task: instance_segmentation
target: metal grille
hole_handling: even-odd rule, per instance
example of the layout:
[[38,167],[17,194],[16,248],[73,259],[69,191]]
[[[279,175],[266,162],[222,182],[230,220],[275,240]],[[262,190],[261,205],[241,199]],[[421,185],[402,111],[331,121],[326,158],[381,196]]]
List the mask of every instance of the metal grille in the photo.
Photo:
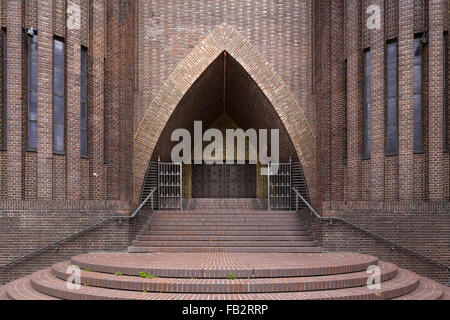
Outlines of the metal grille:
[[[147,171],[146,176],[142,190],[141,198],[141,202],[143,202],[147,197],[153,189],[158,187],[158,162],[150,162]],[[155,194],[153,198],[153,208],[157,209],[158,207],[158,194],[156,191]],[[150,208],[152,204],[149,200],[144,206],[145,207]]]
[[182,209],[182,167],[181,163],[172,163],[158,162],[158,198],[159,209]]
[[291,206],[291,163],[270,163],[268,173],[268,206],[269,210],[290,210]]
[[[296,189],[308,202],[309,200],[308,192],[306,183],[301,166],[300,162],[292,162],[291,167],[291,183],[292,187]],[[291,188],[291,208],[294,210],[298,204],[298,208],[306,208],[305,202],[301,201],[297,203],[295,193]]]

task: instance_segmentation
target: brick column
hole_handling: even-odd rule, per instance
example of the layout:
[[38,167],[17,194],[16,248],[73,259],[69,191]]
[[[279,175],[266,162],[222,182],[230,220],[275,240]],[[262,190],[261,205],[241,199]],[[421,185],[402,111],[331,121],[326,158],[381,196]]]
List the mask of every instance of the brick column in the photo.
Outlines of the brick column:
[[89,60],[89,103],[89,137],[91,140],[89,144],[90,166],[90,198],[94,200],[104,199],[105,191],[105,178],[104,153],[104,63],[105,41],[105,0],[90,0],[90,37]]
[[52,168],[53,164],[52,160],[53,154],[53,61],[53,1],[45,0],[47,1],[40,1],[37,7],[38,43],[38,102],[37,157],[37,193],[39,199],[52,199]]
[[412,200],[414,187],[414,145],[413,141],[414,133],[414,117],[413,80],[414,74],[413,70],[414,48],[414,0],[403,0],[399,2],[399,27],[398,50],[399,54],[398,58],[399,72],[398,70],[399,80],[398,85],[399,95],[399,108],[398,112],[399,120],[399,200]]
[[442,200],[444,195],[444,188],[442,179],[443,173],[443,123],[442,119],[443,111],[443,85],[444,73],[443,56],[444,52],[443,43],[444,19],[444,0],[430,0],[429,4],[429,102],[428,119],[429,123],[428,152],[428,193],[429,200]]
[[[66,181],[67,185],[67,199],[72,200],[81,199],[80,183],[81,179],[80,174],[81,169],[80,166],[80,108],[80,79],[81,63],[80,59],[81,53],[81,24],[79,28],[75,28],[79,26],[67,26],[66,35],[67,75],[67,95],[66,112],[68,120],[66,124],[67,134],[67,177]],[[69,0],[71,4],[81,6],[81,0]]]
[[331,141],[331,90],[330,92],[331,84],[330,69],[331,67],[330,58],[331,22],[330,1],[322,1],[316,6],[323,12],[321,16],[324,20],[322,29],[320,33],[319,44],[320,56],[319,56],[322,75],[320,81],[321,88],[317,97],[317,102],[320,107],[317,111],[318,123],[319,129],[317,142],[318,144],[317,152],[318,166],[318,172],[316,185],[318,190],[318,199],[328,202],[331,198]]
[[118,0],[110,0],[107,9],[108,14],[107,45],[108,46],[106,60],[107,83],[106,83],[108,95],[105,99],[105,108],[107,123],[104,124],[107,126],[107,135],[106,137],[108,149],[108,168],[107,187],[109,199],[119,199],[119,171],[120,149],[120,130],[119,121],[120,99],[120,71],[121,67],[120,52],[120,8],[120,4]]
[[346,115],[344,114],[345,110],[344,105],[345,101],[343,76],[344,68],[343,48],[344,28],[343,22],[344,18],[344,0],[333,0],[331,3],[331,32],[332,36],[331,43],[331,57],[330,55],[331,64],[331,138],[331,200],[342,200],[344,187],[343,172],[344,167],[343,158],[343,149],[344,133],[343,128]]
[[347,172],[348,178],[348,200],[357,200],[360,196],[360,164],[362,156],[362,111],[362,107],[363,103],[361,86],[363,65],[362,61],[361,24],[361,0],[347,0],[346,11],[346,21],[347,65],[348,72],[347,77],[348,81],[347,88],[348,96],[347,101],[348,105],[347,109],[348,125],[348,168]]
[[22,168],[23,156],[22,133],[22,74],[23,70],[22,65],[22,32],[22,1],[8,1],[6,9],[7,11],[6,17],[7,35],[7,52],[8,56],[7,63],[7,126],[7,158],[6,162],[7,180],[7,195],[8,199],[21,200],[23,195],[23,185]]
[[381,10],[381,27],[379,30],[375,29],[370,30],[371,56],[371,111],[371,150],[370,183],[371,188],[370,193],[371,200],[378,201],[384,199],[384,177],[385,143],[385,61],[384,12],[384,0],[372,0],[372,4],[379,6]]

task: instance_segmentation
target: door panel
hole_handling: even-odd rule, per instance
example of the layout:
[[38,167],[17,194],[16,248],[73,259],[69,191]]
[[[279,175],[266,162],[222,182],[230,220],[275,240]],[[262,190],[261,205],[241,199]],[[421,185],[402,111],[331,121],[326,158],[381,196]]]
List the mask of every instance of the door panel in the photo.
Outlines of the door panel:
[[200,165],[194,165],[192,173],[192,198],[256,198],[256,165],[242,164],[235,164],[229,165],[225,164],[221,165],[209,165],[204,164]]

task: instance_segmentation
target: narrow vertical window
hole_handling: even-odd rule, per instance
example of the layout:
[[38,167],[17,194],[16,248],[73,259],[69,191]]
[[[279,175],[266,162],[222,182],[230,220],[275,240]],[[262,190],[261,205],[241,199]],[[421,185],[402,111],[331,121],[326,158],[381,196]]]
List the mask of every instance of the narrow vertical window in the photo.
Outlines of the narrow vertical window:
[[422,113],[423,115],[422,106],[422,48],[421,35],[414,37],[414,87],[414,152],[419,153],[423,152],[423,120]]
[[1,116],[2,122],[2,126],[1,130],[2,138],[0,144],[2,148],[7,148],[7,36],[6,29],[2,29],[1,48],[1,63],[2,67],[1,80],[2,99],[1,100],[2,105]]
[[370,140],[370,126],[371,126],[370,122],[371,90],[371,57],[370,50],[366,49],[364,52],[364,75],[363,84],[364,90],[363,94],[364,98],[364,112],[363,123],[364,121],[363,128],[364,132],[363,139],[363,158],[370,158],[371,149]]
[[81,46],[81,60],[80,83],[80,113],[81,111],[80,118],[80,152],[82,157],[87,157],[87,48]]
[[386,151],[387,155],[394,155],[398,153],[398,45],[397,41],[389,41],[387,44],[387,106],[386,115],[387,119],[386,124]]
[[54,80],[53,91],[54,98],[53,105],[53,148],[55,153],[64,153],[64,122],[65,112],[64,108],[65,100],[65,80],[64,43],[61,39],[55,38],[54,41],[54,75],[53,82]]
[[36,34],[32,37],[28,38],[28,151],[37,151],[37,119],[38,115],[37,104],[37,50],[38,39]]

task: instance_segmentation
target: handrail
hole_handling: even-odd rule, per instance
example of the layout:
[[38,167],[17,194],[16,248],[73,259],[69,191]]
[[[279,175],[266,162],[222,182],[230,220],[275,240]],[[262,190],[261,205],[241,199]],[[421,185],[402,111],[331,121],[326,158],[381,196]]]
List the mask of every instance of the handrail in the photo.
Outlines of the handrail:
[[337,220],[343,222],[349,225],[374,237],[389,243],[393,246],[393,250],[397,247],[409,252],[430,262],[445,268],[450,272],[450,266],[440,262],[432,259],[420,253],[408,248],[398,244],[375,233],[371,231],[353,223],[341,217],[333,216],[322,217],[302,196],[293,186],[292,188],[296,195],[296,211],[298,211],[298,197],[302,200],[310,210],[319,220],[330,220],[328,221]]
[[141,211],[142,207],[146,204],[149,199],[151,199],[151,209],[153,212],[153,194],[157,188],[154,187],[144,201],[142,201],[140,205],[135,210],[132,215],[128,216],[112,216],[98,222],[82,229],[70,235],[58,240],[51,243],[45,246],[35,250],[32,252],[20,257],[13,260],[5,264],[0,266],[0,270],[4,268],[12,265],[27,258],[52,247],[55,246],[57,247],[58,244],[67,240],[75,237],[81,234],[97,227],[103,224],[112,220],[119,219],[121,224],[122,219],[126,219],[128,220],[132,219]]

